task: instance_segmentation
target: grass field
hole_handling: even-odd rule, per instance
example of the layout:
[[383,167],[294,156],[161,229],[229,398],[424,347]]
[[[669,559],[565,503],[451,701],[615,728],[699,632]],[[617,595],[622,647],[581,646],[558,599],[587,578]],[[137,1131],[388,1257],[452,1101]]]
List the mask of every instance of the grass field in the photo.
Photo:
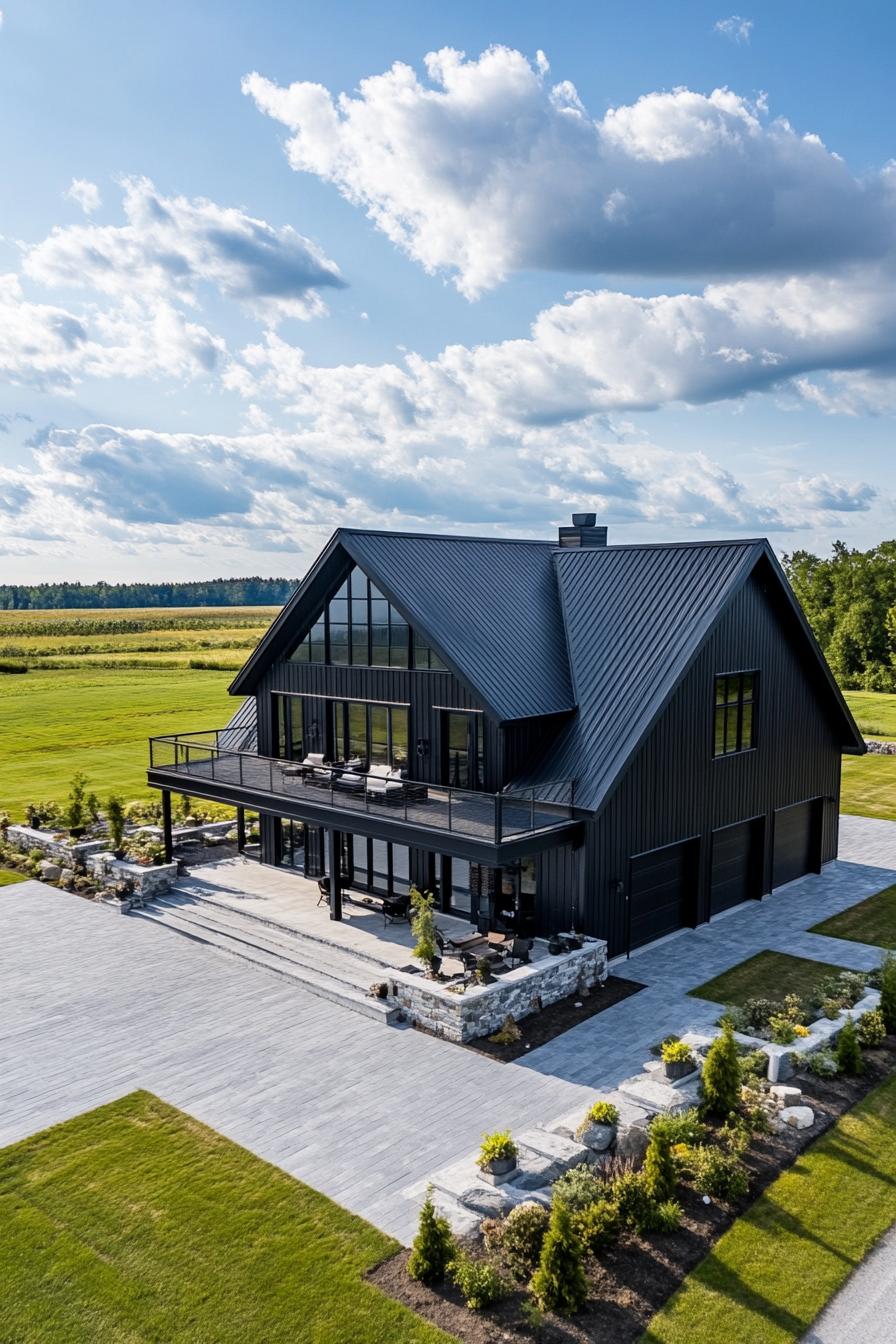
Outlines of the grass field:
[[449,1338],[364,1281],[364,1272],[397,1250],[397,1244],[361,1219],[146,1092],[138,1092],[0,1151],[0,1281],[3,1285],[1,1338],[23,1344],[115,1344],[136,1341],[290,1344],[301,1339],[318,1344],[449,1344]]
[[[129,797],[146,796],[147,738],[154,734],[222,726],[238,705],[225,691],[234,673],[244,662],[278,609],[254,608],[182,608],[0,612],[0,658],[28,664],[27,673],[0,675],[0,806],[19,820],[28,801],[64,800],[73,771],[81,768],[102,801],[113,790]],[[190,660],[214,663],[216,670],[190,668]]]
[[709,981],[689,991],[689,995],[726,1005],[742,1005],[750,998],[779,999],[784,985],[788,993],[793,993],[802,998],[811,998],[818,984],[829,976],[838,974],[842,967],[774,951],[767,950],[756,954]]
[[25,875],[8,869],[0,869],[0,887],[8,886],[28,880]]
[[856,1266],[896,1218],[896,1078],[891,1078],[870,1094],[804,1153],[789,1172],[783,1173],[722,1238],[652,1322],[642,1340],[646,1344],[795,1344]]
[[[844,813],[874,817],[879,819],[896,820],[896,757],[868,754],[861,757],[843,756],[841,809]],[[859,727],[865,736],[881,739],[896,738],[896,695],[852,691],[843,693]]]
[[812,927],[811,932],[851,941],[855,941],[896,950],[896,885],[891,885],[856,905]]

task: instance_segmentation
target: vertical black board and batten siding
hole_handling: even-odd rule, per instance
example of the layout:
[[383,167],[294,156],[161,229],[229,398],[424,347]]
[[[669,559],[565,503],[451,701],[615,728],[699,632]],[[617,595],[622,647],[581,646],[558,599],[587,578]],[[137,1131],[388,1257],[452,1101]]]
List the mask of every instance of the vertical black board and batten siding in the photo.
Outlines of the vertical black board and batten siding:
[[[759,568],[722,613],[692,665],[595,820],[587,824],[585,888],[586,931],[608,938],[611,954],[627,951],[627,899],[630,856],[695,836],[700,838],[700,872],[697,896],[697,922],[708,919],[712,830],[758,816],[766,816],[763,891],[770,890],[774,810],[813,798],[823,798],[822,862],[836,855],[841,753],[841,743],[819,681],[818,668],[793,637],[792,619],[772,586],[766,583]],[[756,749],[718,759],[713,758],[714,679],[717,672],[759,670]]]
[[[275,755],[271,696],[276,693],[409,705],[409,772],[412,777],[431,783],[440,782],[442,766],[441,708],[480,710],[474,698],[453,674],[397,668],[372,668],[299,663],[280,658],[263,673],[257,687],[257,707],[259,730],[259,751],[264,755]],[[502,731],[492,719],[483,713],[485,777],[484,786],[487,791],[496,791],[502,786],[504,775]],[[423,739],[429,745],[423,757],[416,754],[417,741]]]

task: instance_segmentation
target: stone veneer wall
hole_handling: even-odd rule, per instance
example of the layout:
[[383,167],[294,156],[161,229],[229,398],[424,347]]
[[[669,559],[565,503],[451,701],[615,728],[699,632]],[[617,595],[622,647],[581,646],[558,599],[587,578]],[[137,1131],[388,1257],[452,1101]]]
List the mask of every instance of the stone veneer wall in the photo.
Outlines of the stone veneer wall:
[[865,744],[867,751],[873,754],[892,755],[896,755],[896,741],[888,741],[870,740],[866,739]]
[[22,852],[26,853],[33,849],[39,850],[47,856],[68,867],[72,867],[79,862],[86,862],[88,857],[106,848],[109,842],[105,839],[76,841],[67,836],[58,840],[54,838],[55,833],[36,829],[25,825],[10,825],[6,831],[6,839],[8,843]]
[[88,868],[101,883],[108,885],[124,880],[130,881],[133,885],[135,895],[145,901],[170,890],[177,876],[177,863],[146,866],[116,859],[110,850],[91,856],[87,862]]
[[528,965],[517,967],[488,985],[472,985],[463,993],[454,993],[436,982],[402,972],[392,972],[389,977],[397,989],[395,1000],[410,1020],[438,1035],[457,1042],[470,1041],[497,1031],[508,1015],[518,1020],[577,991],[589,989],[607,977],[607,944],[602,940],[588,940],[581,949],[554,957],[548,956]]

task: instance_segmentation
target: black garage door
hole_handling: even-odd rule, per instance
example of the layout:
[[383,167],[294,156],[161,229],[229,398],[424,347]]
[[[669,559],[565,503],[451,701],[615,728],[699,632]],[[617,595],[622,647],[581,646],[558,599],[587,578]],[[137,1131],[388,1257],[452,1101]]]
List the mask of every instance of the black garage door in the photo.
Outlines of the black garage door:
[[696,885],[697,840],[690,840],[632,857],[630,863],[629,922],[629,948],[634,948],[694,923],[694,901]]
[[710,914],[714,915],[750,899],[758,899],[762,893],[763,819],[757,818],[713,831],[712,839],[710,902]]
[[821,798],[774,811],[774,834],[773,887],[778,887],[807,873],[820,871],[820,812]]

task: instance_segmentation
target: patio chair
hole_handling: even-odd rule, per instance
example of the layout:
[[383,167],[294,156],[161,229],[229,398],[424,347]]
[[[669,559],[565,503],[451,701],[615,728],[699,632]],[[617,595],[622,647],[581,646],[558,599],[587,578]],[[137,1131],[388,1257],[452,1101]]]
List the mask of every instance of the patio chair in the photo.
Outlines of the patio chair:
[[333,771],[325,761],[323,753],[309,753],[302,762],[303,777],[306,784],[318,787],[330,787],[334,777]]
[[501,952],[510,969],[517,965],[526,964],[530,961],[530,957],[532,945],[531,940],[517,936],[513,936],[504,942]]
[[366,795],[369,801],[389,805],[396,805],[401,803],[404,797],[405,785],[400,772],[385,764],[374,764],[366,776]]
[[319,897],[318,896],[317,906],[324,904],[329,904],[331,884],[328,876],[324,876],[318,879]]
[[410,898],[406,895],[395,895],[393,896],[384,896],[382,900],[382,912],[385,926],[394,922],[402,922],[409,921],[410,915]]

